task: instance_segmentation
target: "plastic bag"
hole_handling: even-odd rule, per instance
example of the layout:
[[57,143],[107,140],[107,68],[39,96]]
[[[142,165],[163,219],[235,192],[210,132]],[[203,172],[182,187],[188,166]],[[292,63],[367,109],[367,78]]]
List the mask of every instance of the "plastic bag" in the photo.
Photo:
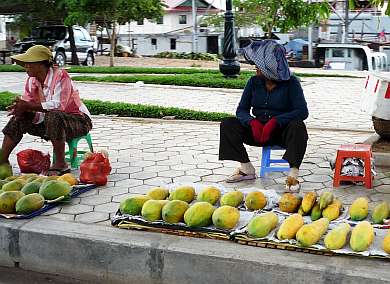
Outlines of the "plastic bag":
[[21,151],[17,153],[17,160],[21,173],[33,173],[40,174],[47,171],[49,169],[50,165],[50,155],[48,154],[45,155],[43,152],[37,150],[31,149],[27,149]]
[[107,153],[101,152],[94,153],[89,153],[81,164],[80,167],[80,180],[82,183],[100,185],[98,186],[107,184],[107,178],[111,171],[111,168]]

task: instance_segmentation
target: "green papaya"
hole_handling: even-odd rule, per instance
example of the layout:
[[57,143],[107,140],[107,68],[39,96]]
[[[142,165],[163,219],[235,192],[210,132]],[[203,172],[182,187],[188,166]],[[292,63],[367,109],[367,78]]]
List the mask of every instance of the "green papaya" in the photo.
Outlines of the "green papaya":
[[37,193],[31,193],[20,198],[16,203],[15,207],[18,214],[29,214],[37,210],[38,210],[44,206],[44,197]]
[[219,189],[213,186],[207,186],[200,191],[197,197],[197,201],[201,201],[208,202],[213,205],[215,205],[220,198],[221,197],[221,193]]
[[20,191],[7,191],[0,194],[0,213],[7,214],[16,212],[15,207],[16,204],[18,200],[24,196],[24,195],[25,194]]
[[143,205],[141,210],[141,214],[146,220],[150,221],[154,221],[161,220],[161,215],[163,204],[157,200],[147,200]]
[[234,207],[238,207],[242,202],[244,198],[244,196],[242,192],[237,190],[229,192],[225,194],[224,194],[220,200],[221,206],[226,205]]
[[220,207],[215,210],[212,216],[212,220],[215,227],[222,229],[230,230],[234,228],[237,224],[239,220],[240,216],[240,213],[238,209],[234,207],[226,205]]
[[212,221],[212,213],[213,215],[215,209],[210,203],[206,202],[198,202],[194,204],[185,212],[184,216],[184,220],[186,224],[190,227],[206,227],[210,225]]
[[360,221],[364,219],[368,216],[368,211],[369,207],[367,198],[361,197],[359,198],[357,198],[352,204],[349,211],[350,216],[352,221]]
[[140,215],[144,204],[146,201],[150,200],[150,197],[146,195],[133,195],[121,201],[119,209],[122,214],[136,215]]
[[383,201],[375,207],[372,213],[372,220],[374,224],[383,224],[383,220],[388,218],[389,214],[389,207],[387,202],[385,201]]
[[173,190],[169,196],[169,200],[180,200],[184,201],[188,203],[191,203],[195,197],[195,191],[194,187],[190,186],[180,186]]
[[266,212],[268,213],[261,214],[251,219],[247,226],[247,231],[249,236],[256,238],[262,238],[267,236],[277,225],[279,221],[279,219],[275,213],[271,212]]
[[147,195],[152,199],[157,200],[165,200],[169,195],[169,190],[165,188],[161,187],[155,187],[148,191]]
[[62,196],[69,196],[70,193],[72,188],[68,183],[61,181],[53,180],[49,180],[51,181],[43,182],[39,190],[39,194],[41,194],[45,199],[46,200],[53,200],[58,198]]
[[319,200],[320,209],[322,210],[326,208],[327,206],[333,202],[334,197],[332,192],[323,192],[320,196],[320,202]]
[[322,214],[322,210],[320,208],[320,204],[316,202],[313,207],[311,211],[311,220],[314,221],[315,221],[321,218]]
[[373,243],[375,234],[374,235],[374,230],[372,226],[369,222],[365,221],[362,221],[357,224],[353,229],[351,235],[350,242],[350,246],[353,251],[358,252],[362,252],[367,250],[370,246]]
[[162,212],[162,216],[163,220],[169,223],[178,223],[183,221],[183,218],[186,211],[189,207],[188,203],[184,201],[180,200],[173,200],[171,201],[170,201],[163,207]]
[[21,190],[23,193],[27,195],[33,193],[39,193],[39,190],[41,186],[41,183],[32,181],[34,182],[30,182],[23,186],[23,188]]

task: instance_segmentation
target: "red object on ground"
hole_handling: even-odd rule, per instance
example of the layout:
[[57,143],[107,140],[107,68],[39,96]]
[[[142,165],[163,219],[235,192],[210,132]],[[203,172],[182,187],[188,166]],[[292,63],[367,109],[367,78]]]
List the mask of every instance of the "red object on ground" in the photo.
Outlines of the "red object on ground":
[[24,173],[33,173],[40,174],[43,172],[45,172],[49,169],[50,165],[50,155],[48,154],[45,155],[43,152],[37,150],[31,149],[27,149],[21,151],[17,153],[17,161],[21,172]]
[[107,178],[111,171],[111,168],[109,160],[103,153],[98,152],[96,153],[92,153],[81,163],[80,168],[80,180],[82,183],[100,185],[98,186],[107,184]]
[[[372,189],[372,180],[373,178],[371,172],[371,160],[372,154],[371,145],[361,144],[348,144],[344,145],[341,145],[337,151],[337,155],[335,167],[333,187],[339,187],[341,181],[355,181],[353,182],[363,181],[367,189]],[[342,176],[341,173],[342,166],[345,158],[361,158],[364,162],[364,176]]]

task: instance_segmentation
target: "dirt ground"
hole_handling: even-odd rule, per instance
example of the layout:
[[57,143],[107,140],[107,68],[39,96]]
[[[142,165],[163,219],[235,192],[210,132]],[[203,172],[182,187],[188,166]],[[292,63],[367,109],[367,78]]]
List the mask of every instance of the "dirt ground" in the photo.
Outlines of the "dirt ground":
[[[206,68],[219,69],[219,61],[206,61],[198,60],[176,59],[159,58],[147,57],[138,58],[130,57],[114,57],[114,66],[122,66],[145,67],[191,67]],[[96,66],[109,66],[109,56],[96,56],[95,60]],[[254,70],[253,66],[246,64],[241,64],[241,68],[244,69]]]
[[372,148],[374,152],[383,152],[390,153],[390,140],[386,140],[381,138],[382,139],[380,139],[372,145]]

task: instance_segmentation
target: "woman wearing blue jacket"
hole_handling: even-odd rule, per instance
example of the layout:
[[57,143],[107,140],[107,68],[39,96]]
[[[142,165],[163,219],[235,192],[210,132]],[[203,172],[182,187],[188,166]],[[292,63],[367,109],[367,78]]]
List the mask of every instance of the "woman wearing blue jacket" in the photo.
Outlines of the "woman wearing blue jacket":
[[256,75],[250,78],[247,83],[237,109],[235,118],[230,118],[222,121],[220,128],[220,137],[219,160],[232,160],[240,162],[240,166],[227,178],[226,182],[237,182],[256,178],[255,169],[250,161],[244,144],[255,146],[279,145],[287,150],[282,158],[289,162],[290,170],[286,182],[286,191],[299,191],[298,171],[306,151],[308,136],[304,121],[308,116],[307,106],[299,80],[291,74],[285,55],[284,47],[272,40],[254,41],[242,51],[249,63],[256,65]]

